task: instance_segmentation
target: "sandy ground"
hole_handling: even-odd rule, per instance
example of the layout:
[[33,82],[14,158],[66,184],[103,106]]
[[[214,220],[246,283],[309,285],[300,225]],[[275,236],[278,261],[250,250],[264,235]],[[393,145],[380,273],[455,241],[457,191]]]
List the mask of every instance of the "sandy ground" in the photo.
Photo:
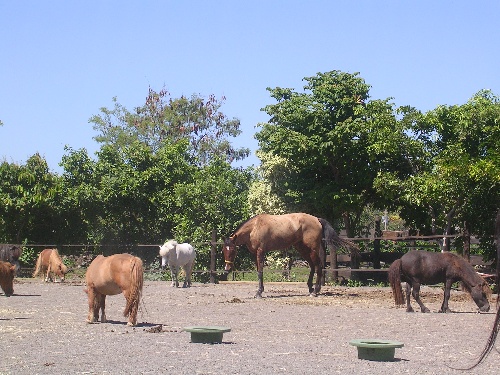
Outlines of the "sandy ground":
[[[432,314],[406,313],[404,309],[395,308],[389,288],[351,288],[326,286],[319,297],[309,297],[305,283],[267,283],[263,299],[254,299],[256,283],[231,282],[218,284],[195,284],[189,289],[172,288],[164,281],[145,282],[138,327],[128,327],[123,316],[124,300],[123,295],[107,297],[107,323],[86,324],[87,302],[82,281],[44,284],[41,280],[17,279],[15,286],[15,295],[9,298],[0,295],[0,331],[1,343],[0,374],[237,374],[500,374],[500,355],[495,350],[479,368],[466,372],[452,369],[471,365],[484,347],[495,317],[494,312],[478,315],[476,306],[466,294],[455,290],[450,301],[451,314],[438,314],[443,292],[438,288],[423,288],[423,297]],[[404,347],[397,350],[394,362],[374,362],[357,358],[357,349],[349,344],[350,339],[394,339],[404,343]],[[224,333],[223,344],[196,344],[190,342],[190,335],[182,329],[192,325],[228,326],[232,332]]]

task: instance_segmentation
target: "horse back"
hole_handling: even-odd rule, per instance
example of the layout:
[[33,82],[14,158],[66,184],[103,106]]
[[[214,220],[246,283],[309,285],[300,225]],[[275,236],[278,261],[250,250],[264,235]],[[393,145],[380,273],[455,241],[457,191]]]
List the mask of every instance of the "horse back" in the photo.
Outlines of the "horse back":
[[100,293],[108,295],[114,295],[130,288],[132,281],[132,273],[134,267],[139,267],[142,273],[142,260],[129,254],[116,254],[106,257],[99,255],[94,259],[88,268],[85,277],[88,286],[94,288]]
[[401,257],[402,267],[402,273],[405,278],[409,278],[424,284],[431,284],[444,282],[448,279],[461,280],[469,275],[474,277],[475,271],[464,259],[452,253],[443,253],[431,252],[420,250],[411,251]]
[[254,224],[250,228],[242,227],[241,230],[247,230],[250,244],[254,248],[262,247],[265,251],[274,250],[280,250],[295,245],[299,242],[311,248],[316,248],[320,243],[322,235],[322,228],[321,224],[317,218],[311,215],[303,213],[290,213],[292,214],[276,215],[263,214],[256,216],[250,223]]

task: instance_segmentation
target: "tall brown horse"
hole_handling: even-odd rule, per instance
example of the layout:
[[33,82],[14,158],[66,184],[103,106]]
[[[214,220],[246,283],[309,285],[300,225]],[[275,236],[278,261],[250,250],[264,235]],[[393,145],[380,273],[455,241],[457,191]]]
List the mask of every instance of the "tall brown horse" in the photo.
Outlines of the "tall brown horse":
[[[225,241],[223,248],[223,252],[225,259],[225,272],[233,270],[236,253],[236,246],[244,244],[255,257],[258,274],[259,286],[255,297],[260,298],[264,290],[263,279],[263,268],[266,253],[273,250],[280,250],[294,246],[310,267],[310,272],[307,284],[311,295],[317,295],[321,287],[322,273],[325,263],[325,250],[322,244],[323,237],[334,252],[339,247],[357,248],[353,243],[338,236],[328,221],[305,213],[290,213],[292,214],[277,215],[261,214],[253,217],[240,225]],[[316,283],[313,289],[313,278],[316,271]]]
[[389,280],[395,300],[396,305],[404,305],[404,300],[401,282],[406,281],[406,300],[407,312],[413,312],[410,302],[410,292],[421,308],[421,312],[426,313],[430,311],[423,303],[419,297],[419,293],[421,284],[431,284],[444,283],[445,287],[443,303],[439,311],[444,313],[451,312],[448,306],[450,295],[451,287],[454,282],[461,281],[466,290],[469,292],[481,312],[488,312],[490,307],[487,296],[492,292],[487,283],[464,258],[452,253],[441,253],[422,251],[410,251],[399,259],[393,262],[388,271]]
[[87,322],[93,323],[99,320],[99,310],[101,310],[101,323],[106,322],[105,307],[105,301],[106,295],[115,295],[123,292],[126,299],[126,306],[124,310],[124,316],[129,318],[127,325],[132,326],[136,325],[138,308],[142,293],[143,283],[143,264],[141,259],[128,254],[117,254],[106,257],[100,255],[95,258],[87,269],[86,277],[89,311]]
[[[35,270],[32,277],[35,277],[41,273],[46,276],[44,277],[45,282],[51,281],[55,281],[57,275],[61,281],[64,281],[65,275],[68,271],[67,266],[63,262],[59,254],[57,249],[44,249],[39,255],[36,264]],[[52,279],[52,274],[54,275],[54,279]]]
[[13,286],[13,282],[16,272],[16,266],[11,264],[12,263],[0,261],[0,286],[6,296],[9,297],[14,294]]

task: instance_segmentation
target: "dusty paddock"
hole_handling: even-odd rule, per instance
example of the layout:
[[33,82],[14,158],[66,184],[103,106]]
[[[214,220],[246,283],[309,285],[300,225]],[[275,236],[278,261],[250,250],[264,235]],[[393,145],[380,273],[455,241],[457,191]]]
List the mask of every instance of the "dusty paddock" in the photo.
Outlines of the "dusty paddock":
[[[319,297],[309,297],[304,283],[267,283],[263,299],[253,299],[256,285],[252,283],[195,284],[189,289],[174,289],[164,282],[145,282],[138,327],[127,327],[123,316],[124,300],[123,295],[107,297],[108,324],[86,324],[87,302],[82,282],[46,284],[39,280],[19,279],[15,285],[15,295],[9,298],[0,295],[0,324],[1,346],[0,374],[157,374],[161,373],[184,374],[411,374],[499,374],[500,356],[495,350],[480,367],[468,372],[454,370],[448,366],[463,367],[471,364],[484,346],[495,316],[493,312],[477,315],[475,306],[468,296],[460,292],[453,293],[450,305],[455,314],[437,314],[443,293],[440,289],[423,288],[424,300],[433,313],[408,313],[394,306],[389,288],[364,288],[324,287]],[[357,350],[348,341],[359,338],[400,340],[406,346],[396,350],[396,360],[392,362],[375,362],[357,359]],[[190,335],[181,328],[193,325],[210,325],[229,326],[233,331],[226,333],[222,344],[190,344]],[[148,332],[161,324],[162,332]]]

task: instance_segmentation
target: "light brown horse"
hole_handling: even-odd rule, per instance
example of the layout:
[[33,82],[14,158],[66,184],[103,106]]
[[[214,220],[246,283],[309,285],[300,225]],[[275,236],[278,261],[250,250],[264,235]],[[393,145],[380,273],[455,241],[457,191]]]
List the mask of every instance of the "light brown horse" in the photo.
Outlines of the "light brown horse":
[[128,319],[127,325],[131,326],[135,326],[137,322],[137,314],[143,286],[143,264],[140,258],[127,254],[117,254],[106,257],[100,255],[95,258],[87,269],[86,277],[89,311],[87,321],[89,323],[93,323],[99,320],[99,310],[101,310],[101,322],[106,323],[105,306],[105,301],[106,295],[114,295],[123,293],[126,299],[126,305],[123,313]]
[[[65,274],[68,273],[68,268],[63,262],[59,254],[57,249],[44,249],[39,255],[36,264],[35,270],[33,274],[33,278],[37,276],[41,273],[45,276],[44,279],[45,282],[51,281],[56,281],[57,275],[63,283],[65,278]],[[54,274],[54,279],[52,278],[52,274]]]
[[[320,290],[322,278],[322,271],[325,265],[325,249],[322,243],[323,238],[330,247],[332,251],[336,251],[338,247],[348,247],[356,250],[356,245],[349,241],[338,236],[334,229],[326,220],[304,213],[290,213],[292,214],[277,215],[261,214],[253,217],[240,225],[225,241],[223,248],[223,252],[225,259],[225,271],[229,273],[234,267],[234,262],[236,254],[236,246],[243,245],[255,256],[259,282],[259,286],[255,297],[260,298],[264,290],[263,279],[263,271],[265,256],[268,251],[285,249],[294,246],[303,259],[307,261],[310,267],[310,272],[307,284],[309,288],[309,293],[315,297]],[[315,271],[317,275],[315,285],[313,288],[313,279]]]
[[13,282],[16,272],[16,266],[8,262],[0,261],[0,286],[6,296],[9,297],[14,294],[13,286]]

